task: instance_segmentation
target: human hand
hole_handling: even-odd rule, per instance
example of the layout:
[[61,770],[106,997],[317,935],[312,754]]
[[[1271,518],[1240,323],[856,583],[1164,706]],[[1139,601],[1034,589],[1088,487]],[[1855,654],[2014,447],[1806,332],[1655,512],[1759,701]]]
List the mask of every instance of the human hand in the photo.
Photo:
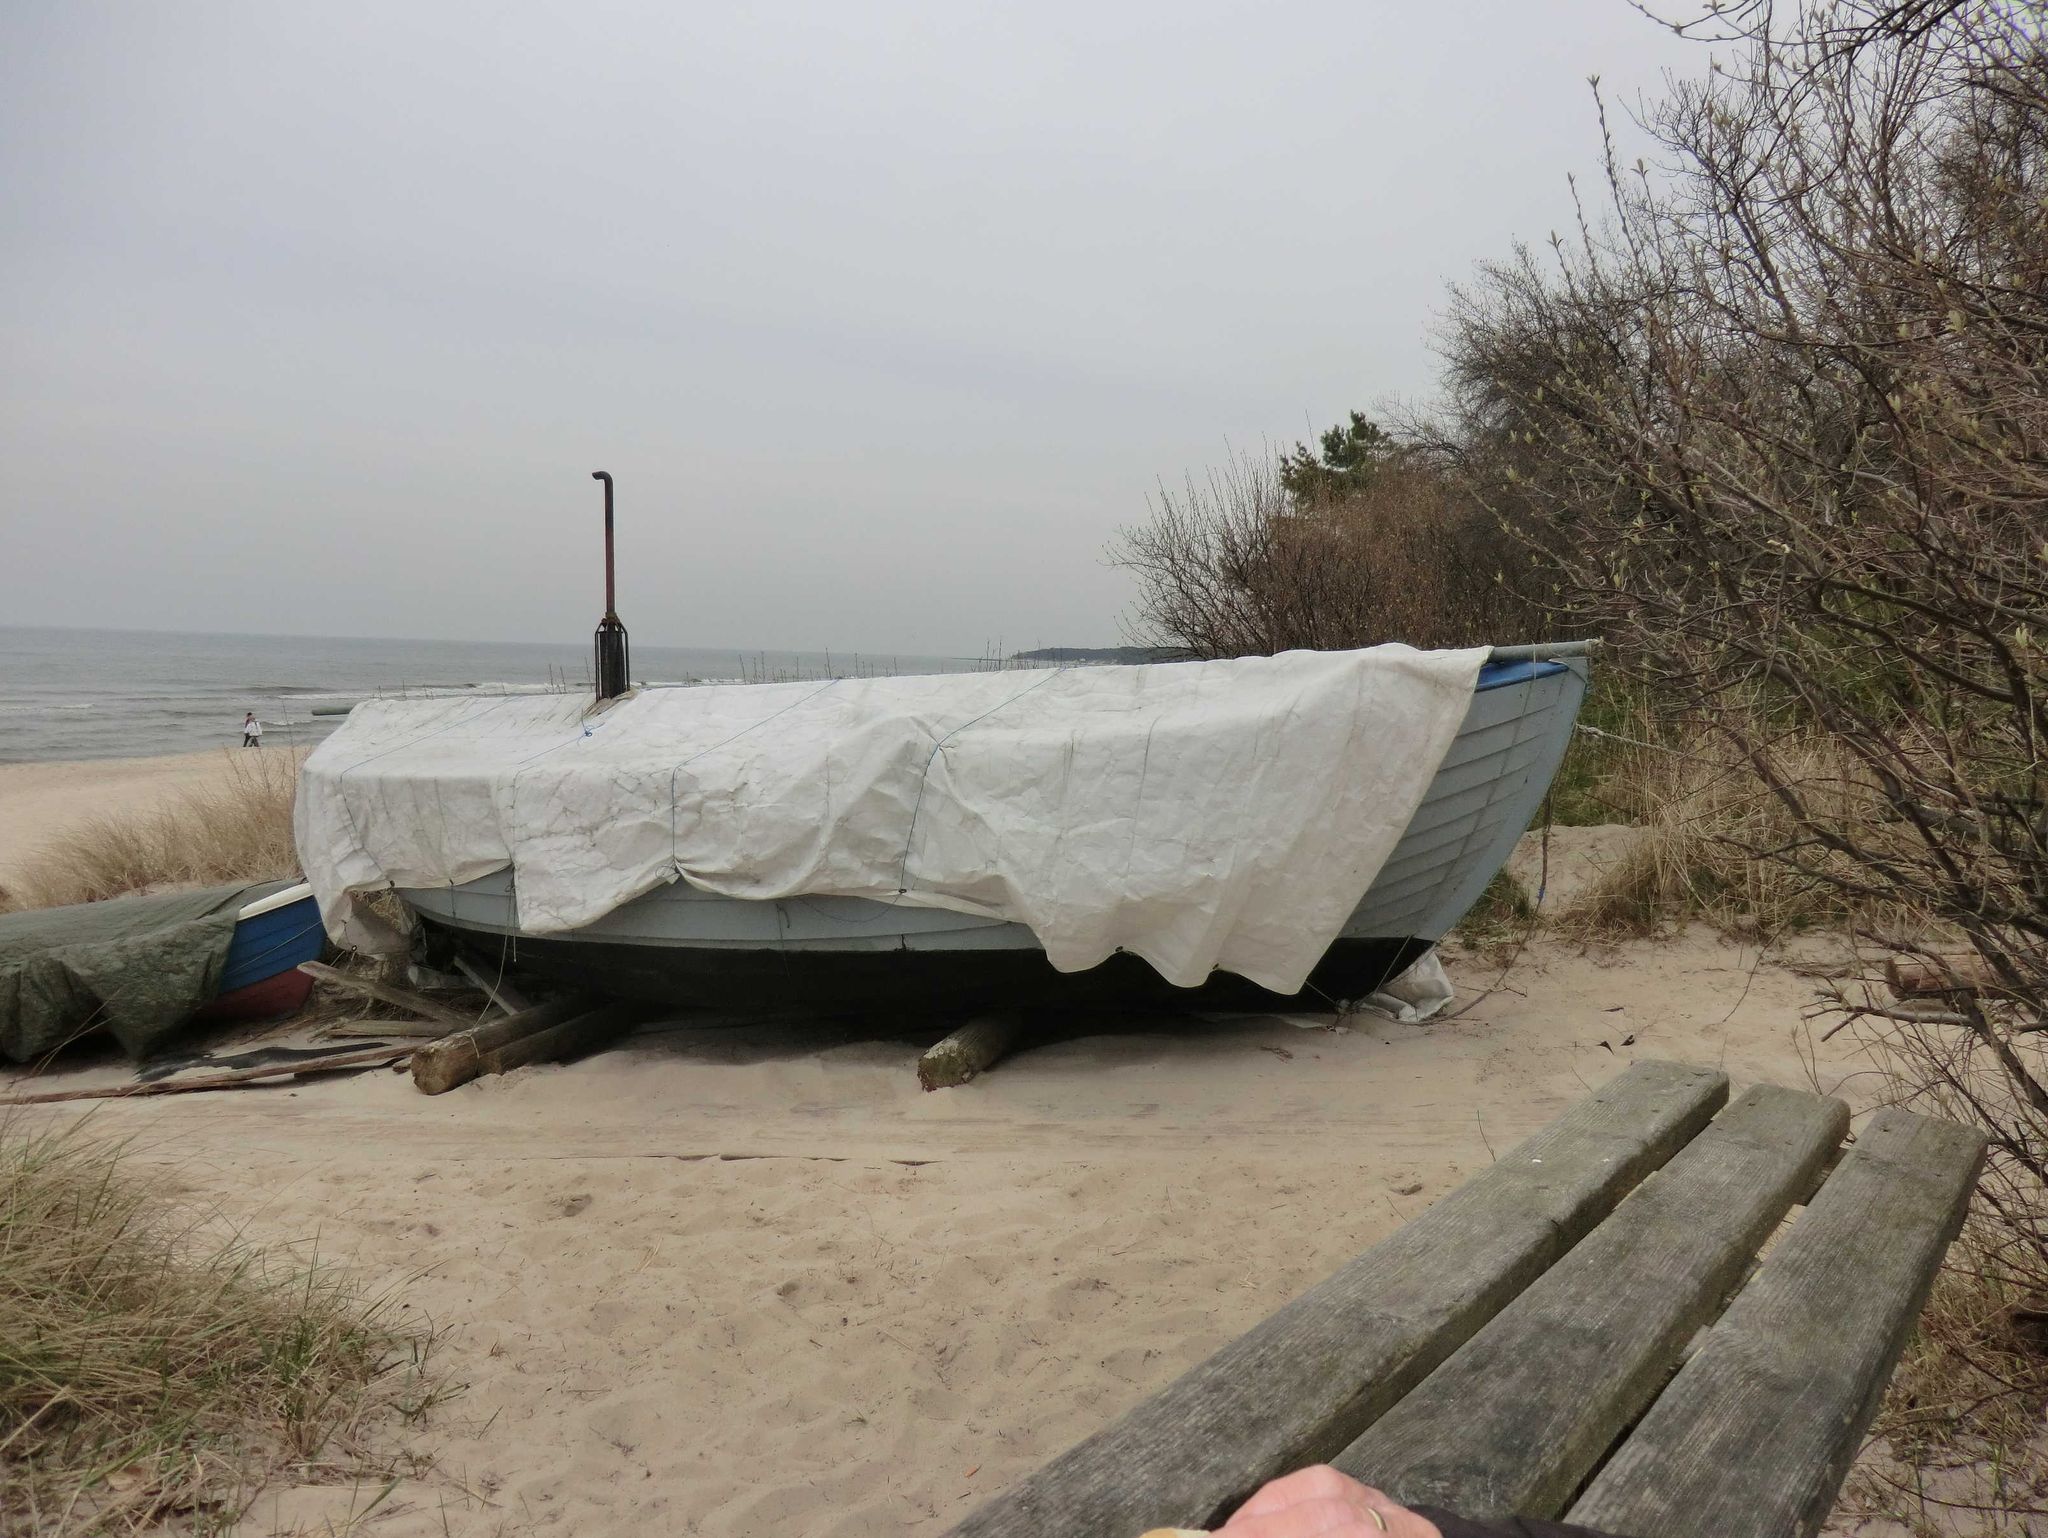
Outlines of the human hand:
[[1387,1496],[1325,1465],[1300,1470],[1264,1485],[1218,1532],[1224,1538],[1442,1538],[1439,1529],[1432,1522],[1398,1505]]

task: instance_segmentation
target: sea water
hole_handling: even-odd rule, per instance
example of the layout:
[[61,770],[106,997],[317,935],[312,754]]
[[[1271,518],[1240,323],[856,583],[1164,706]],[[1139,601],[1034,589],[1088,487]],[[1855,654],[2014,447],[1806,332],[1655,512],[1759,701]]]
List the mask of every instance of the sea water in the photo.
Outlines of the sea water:
[[[474,695],[551,689],[587,691],[592,666],[589,640],[547,644],[189,634],[133,631],[0,627],[0,762],[145,756],[238,746],[244,712],[253,711],[264,724],[264,746],[312,745],[341,724],[341,714],[313,714],[381,694]],[[630,655],[635,682],[671,684],[740,680],[761,682],[898,673],[977,671],[1001,664],[988,658],[635,646]]]

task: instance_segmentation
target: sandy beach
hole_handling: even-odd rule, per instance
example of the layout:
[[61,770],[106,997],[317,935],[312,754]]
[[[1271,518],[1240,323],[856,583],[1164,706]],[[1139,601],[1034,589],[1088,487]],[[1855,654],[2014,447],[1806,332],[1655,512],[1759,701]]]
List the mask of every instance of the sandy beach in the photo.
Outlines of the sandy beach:
[[[713,1031],[650,1028],[619,1049],[573,1065],[530,1068],[429,1100],[393,1072],[30,1113],[134,1140],[136,1158],[261,1242],[301,1242],[389,1287],[441,1333],[440,1368],[463,1392],[406,1435],[436,1466],[383,1501],[360,1530],[380,1534],[671,1531],[735,1538],[940,1532],[989,1495],[1147,1394],[1417,1212],[1636,1057],[1676,1058],[1856,1098],[1858,1065],[1840,1041],[1813,1060],[1800,1021],[1814,983],[1750,949],[1700,933],[1601,952],[1538,937],[1505,973],[1493,957],[1452,956],[1462,1015],[1413,1027],[1370,1016],[1231,1016],[1121,1025],[1030,1046],[965,1088],[922,1094],[912,1062],[938,1031],[908,1018],[894,1037],[782,1026]],[[17,848],[79,799],[147,798],[203,773],[219,755],[86,766],[19,766],[0,775],[0,848]],[[326,1532],[376,1491],[317,1486],[271,1493],[248,1530]],[[1584,854],[1553,845],[1553,887],[1613,840],[1589,836]]]

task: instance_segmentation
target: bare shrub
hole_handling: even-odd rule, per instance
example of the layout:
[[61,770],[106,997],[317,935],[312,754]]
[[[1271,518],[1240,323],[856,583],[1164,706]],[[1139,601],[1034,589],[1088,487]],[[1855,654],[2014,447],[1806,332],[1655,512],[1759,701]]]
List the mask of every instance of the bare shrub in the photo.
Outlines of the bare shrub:
[[119,1149],[78,1134],[27,1134],[0,1127],[0,1471],[0,1529],[51,1534],[128,1533],[182,1517],[209,1531],[228,1526],[270,1475],[318,1462],[321,1478],[389,1476],[392,1463],[366,1456],[361,1434],[382,1417],[419,1415],[439,1393],[420,1375],[430,1337],[395,1320],[396,1299],[367,1295],[339,1274],[280,1252],[253,1250],[163,1197],[119,1166]]
[[[1701,756],[1742,767],[1766,806],[1735,843],[1821,894],[1884,952],[1967,947],[1992,979],[1985,993],[1901,1004],[1872,985],[1840,989],[1833,1019],[1853,1021],[1897,1102],[1980,1125],[1992,1142],[1969,1265],[1988,1298],[2048,1298],[2048,640],[2048,57],[2033,10],[1982,3],[1906,5],[1840,0],[1781,14],[1763,3],[1722,10],[1711,22],[1743,45],[1708,80],[1678,86],[1646,115],[1659,166],[1608,164],[1606,211],[1566,242],[1495,265],[1458,297],[1447,342],[1457,429],[1513,507],[1547,509],[1568,601],[1630,661],[1676,731],[1699,732]],[[2034,1394],[2034,1379],[1977,1370],[1938,1306],[1928,1336],[1957,1382],[1991,1393]],[[1983,1429],[1978,1452],[2041,1460],[1996,1426]],[[1813,743],[1840,768],[1812,775]],[[1635,873],[1645,891],[1669,885],[1668,873]]]
[[298,865],[290,818],[301,756],[293,753],[229,753],[220,779],[182,790],[142,813],[96,818],[62,830],[19,865],[8,888],[0,890],[0,910],[64,905],[180,885],[280,878],[297,873]]
[[[1508,421],[1540,460],[1515,477],[1567,535],[1560,564],[1574,600],[1637,664],[1659,700],[1709,732],[1716,758],[1745,764],[1783,816],[1753,848],[1856,908],[1917,910],[1973,947],[2000,982],[1999,1040],[2048,1019],[2048,513],[2048,59],[2039,40],[1993,6],[1962,6],[1907,35],[1862,27],[1868,14],[1845,4],[1806,18],[1791,38],[1757,34],[1746,58],[1706,83],[1681,87],[1648,120],[1670,159],[1670,180],[1610,167],[1611,222],[1540,264],[1531,254],[1494,269],[1460,299],[1450,341],[1455,381],[1472,416],[1490,429]],[[1796,744],[1818,732],[1853,765],[1859,796],[1815,795]],[[1976,1039],[2017,1101],[2048,1110],[2033,1039],[2011,1053]],[[2048,1151],[2048,1114],[1998,1148],[2038,1172]]]
[[1283,461],[1243,458],[1176,493],[1161,490],[1150,522],[1120,531],[1109,558],[1135,575],[1139,591],[1133,639],[1203,657],[1266,655],[1290,649],[1343,649],[1399,640],[1420,647],[1466,646],[1547,636],[1546,616],[1528,594],[1532,571],[1524,548],[1501,532],[1491,514],[1458,494],[1454,482],[1417,458],[1393,458],[1378,466],[1367,484],[1341,478],[1304,479]]

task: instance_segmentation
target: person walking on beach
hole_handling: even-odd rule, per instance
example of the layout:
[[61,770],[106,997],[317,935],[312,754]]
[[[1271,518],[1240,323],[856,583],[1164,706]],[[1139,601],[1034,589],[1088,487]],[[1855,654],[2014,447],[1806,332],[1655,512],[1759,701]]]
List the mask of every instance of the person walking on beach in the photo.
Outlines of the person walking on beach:
[[243,738],[242,747],[259,747],[262,733],[262,723],[254,716],[253,712],[247,712],[241,729]]

